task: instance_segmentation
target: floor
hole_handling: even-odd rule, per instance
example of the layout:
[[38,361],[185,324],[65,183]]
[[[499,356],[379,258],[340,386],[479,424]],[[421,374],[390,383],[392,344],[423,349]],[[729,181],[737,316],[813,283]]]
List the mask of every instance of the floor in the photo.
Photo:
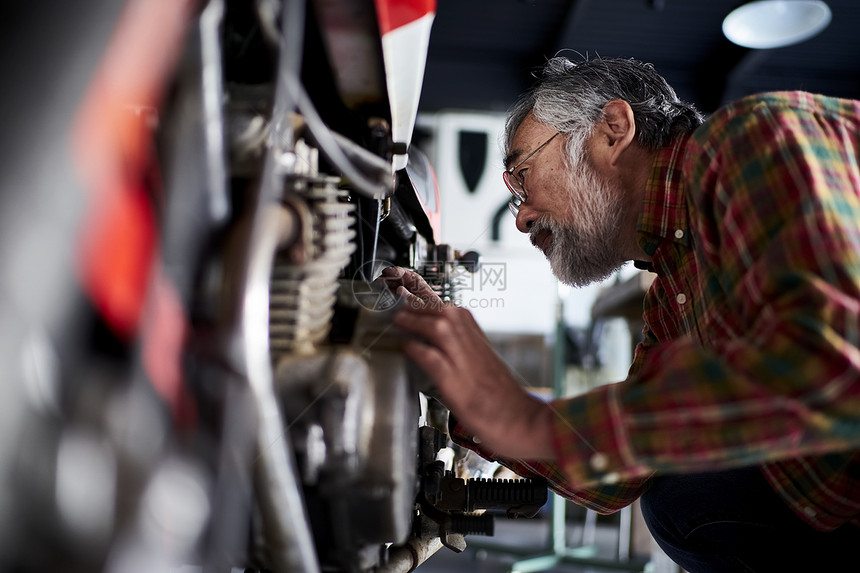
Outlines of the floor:
[[[534,519],[508,520],[502,516],[496,520],[496,534],[492,537],[467,536],[467,549],[462,553],[458,554],[444,547],[417,569],[418,573],[507,573],[513,571],[514,563],[522,563],[525,558],[550,555],[550,531],[551,515],[543,513]],[[568,516],[566,531],[567,549],[577,548],[580,560],[576,563],[565,562],[554,564],[546,562],[536,568],[517,567],[515,571],[545,571],[551,573],[600,573],[608,571],[656,571],[648,562],[651,556],[642,556],[630,561],[618,560],[618,524],[616,520],[599,518],[596,524],[588,529],[587,537],[583,541],[584,522],[583,516]],[[602,566],[594,565],[599,560]]]

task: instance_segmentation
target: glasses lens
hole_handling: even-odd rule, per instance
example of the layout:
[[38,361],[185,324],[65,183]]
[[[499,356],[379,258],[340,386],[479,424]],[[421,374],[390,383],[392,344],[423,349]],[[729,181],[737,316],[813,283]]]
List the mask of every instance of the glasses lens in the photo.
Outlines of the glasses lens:
[[506,170],[503,174],[503,178],[508,188],[518,202],[518,204],[525,201],[525,192],[521,182],[514,174]]
[[524,201],[525,193],[521,183],[518,178],[514,176],[512,172],[505,171],[503,174],[503,178],[509,190],[513,196],[508,203],[508,210],[516,217],[520,206]]

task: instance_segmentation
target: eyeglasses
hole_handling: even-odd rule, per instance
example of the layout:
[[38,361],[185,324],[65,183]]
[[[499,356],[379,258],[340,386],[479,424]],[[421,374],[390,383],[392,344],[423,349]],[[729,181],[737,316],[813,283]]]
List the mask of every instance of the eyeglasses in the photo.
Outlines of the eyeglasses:
[[513,196],[508,203],[508,207],[511,213],[516,217],[520,206],[527,200],[527,194],[522,176],[515,171],[524,163],[535,155],[555,138],[561,132],[557,132],[535,149],[510,169],[503,172],[503,178],[505,183]]

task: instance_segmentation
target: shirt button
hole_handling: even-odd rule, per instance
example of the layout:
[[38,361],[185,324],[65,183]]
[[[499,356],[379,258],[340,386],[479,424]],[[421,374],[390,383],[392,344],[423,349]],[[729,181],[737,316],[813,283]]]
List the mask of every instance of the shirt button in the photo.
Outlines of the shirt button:
[[477,436],[473,436],[472,438],[472,442],[476,444],[481,444],[482,442],[482,440]]
[[680,293],[676,295],[676,302],[681,305],[685,304],[687,300],[687,298],[685,294],[684,293]]
[[620,480],[620,475],[616,472],[609,472],[599,481],[603,484],[610,485],[618,483]]
[[682,229],[677,229],[676,231],[675,229],[674,235],[676,239],[680,239],[683,238],[685,233],[684,232]]
[[816,512],[812,507],[806,506],[803,509],[803,513],[807,515],[808,517],[813,518],[818,514]]
[[602,453],[598,452],[590,457],[589,464],[593,470],[599,472],[603,472],[607,469],[609,464],[609,460],[607,456]]

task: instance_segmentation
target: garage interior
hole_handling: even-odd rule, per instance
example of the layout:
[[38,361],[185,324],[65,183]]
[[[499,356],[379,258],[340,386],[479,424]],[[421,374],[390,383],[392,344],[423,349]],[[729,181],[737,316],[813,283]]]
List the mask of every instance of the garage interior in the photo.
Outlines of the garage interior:
[[[498,156],[498,130],[507,108],[530,85],[533,74],[547,58],[560,54],[575,60],[597,57],[626,57],[652,63],[684,99],[706,114],[743,95],[774,90],[801,90],[860,100],[860,1],[826,0],[831,16],[828,26],[812,37],[784,47],[750,48],[733,44],[723,33],[723,19],[745,3],[737,0],[437,0],[418,110],[417,146],[424,148],[439,171],[442,203],[463,216],[493,218],[508,200]],[[0,276],[0,310],[53,325],[70,312],[60,284],[74,280],[74,244],[55,238],[74,236],[84,209],[79,198],[86,194],[68,150],[69,128],[124,3],[107,0],[83,0],[79,2],[9,3],[0,40],[0,71],[6,79],[0,116],[6,135],[0,143],[0,268],[26,270]],[[519,323],[496,326],[493,309],[479,309],[490,323],[489,338],[533,391],[545,397],[580,391],[621,377],[640,329],[641,299],[649,284],[646,275],[630,270],[581,296],[565,291],[567,311],[578,315],[557,331],[555,321],[559,292],[544,268],[518,267],[513,259],[508,266],[508,311],[533,318],[531,330]],[[533,520],[497,520],[495,537],[467,537],[467,548],[461,555],[444,548],[417,569],[423,573],[538,571],[576,573],[615,571],[680,572],[652,543],[635,507],[611,516],[600,516],[552,497]],[[499,265],[506,250],[530,260],[537,258],[527,240],[513,231],[511,220],[495,218],[493,224],[455,236],[460,245],[484,247],[484,261]],[[514,272],[541,278],[542,307],[513,308]],[[22,554],[39,553],[39,534],[52,539],[54,527],[39,521]],[[9,321],[0,332],[0,342],[17,339],[17,323]],[[599,334],[609,356],[598,356],[592,343]],[[6,293],[26,291],[28,307]],[[40,444],[56,437],[39,434],[33,439]],[[491,194],[479,211],[472,203]],[[16,505],[1,495],[0,508]],[[17,548],[3,547],[3,554],[17,555]],[[565,367],[562,379],[555,378],[559,363]],[[10,526],[11,518],[0,516],[0,526]],[[595,375],[594,363],[604,366]]]

